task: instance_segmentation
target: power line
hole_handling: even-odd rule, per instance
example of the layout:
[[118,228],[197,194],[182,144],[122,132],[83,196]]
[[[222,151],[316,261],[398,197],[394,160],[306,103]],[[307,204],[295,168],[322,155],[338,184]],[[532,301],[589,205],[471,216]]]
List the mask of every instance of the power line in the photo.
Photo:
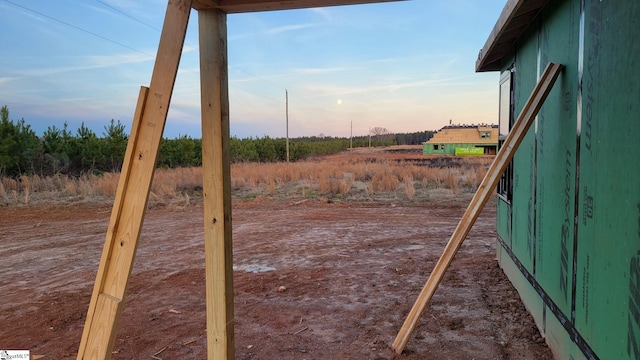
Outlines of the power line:
[[245,73],[256,78],[265,82],[282,90],[285,90],[285,88],[271,81],[256,75],[250,72],[240,68],[236,68],[236,69]]
[[[120,42],[70,23],[48,15],[10,0],[2,0],[16,7],[71,28],[128,49],[144,55],[155,57],[153,55]],[[154,27],[120,9],[117,8],[101,0],[95,0],[99,3],[131,19],[156,31],[161,32],[161,30]],[[255,78],[270,84],[280,89],[284,89],[285,88],[273,82],[258,76],[248,71],[239,68],[237,69]],[[279,100],[245,89],[236,85],[229,84],[233,87],[278,103]],[[199,71],[188,69],[182,69],[194,73],[199,75]]]
[[153,56],[153,55],[137,49],[125,44],[101,35],[77,26],[56,18],[50,16],[43,13],[19,4],[9,0],[3,0],[6,2],[14,6],[48,19],[52,21],[56,22],[93,36],[112,43],[123,47],[142,54],[149,56]]
[[247,89],[236,85],[234,84],[229,83],[229,87],[231,87],[254,95],[255,96],[261,97],[265,99],[269,100],[275,103],[280,103],[281,100],[278,100],[272,97],[267,96],[253,91]]
[[113,6],[104,1],[100,0],[95,0],[99,3],[115,11],[120,14],[125,16],[145,26],[158,32],[161,32],[161,30],[137,18],[129,14],[124,11]]
[[[101,0],[95,0],[99,3],[115,11],[120,14],[153,30],[159,33],[161,33],[161,29],[159,29],[133,16],[121,9],[120,9]],[[184,45],[184,47],[192,49],[197,49],[196,47],[186,42],[186,39],[183,45]]]

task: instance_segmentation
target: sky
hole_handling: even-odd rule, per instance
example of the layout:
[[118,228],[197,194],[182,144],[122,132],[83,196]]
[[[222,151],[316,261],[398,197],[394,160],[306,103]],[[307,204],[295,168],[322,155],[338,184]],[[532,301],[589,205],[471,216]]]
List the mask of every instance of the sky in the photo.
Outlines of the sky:
[[[448,124],[497,124],[499,75],[495,73],[475,73],[475,61],[507,1],[503,0],[455,0],[451,1],[412,0],[397,2],[227,15],[230,119],[231,135],[241,138],[286,135],[286,91],[288,95],[289,136],[366,136],[373,127],[383,127],[394,133],[436,130]],[[24,119],[40,135],[50,126],[61,128],[66,121],[74,133],[82,122],[100,136],[111,119],[120,120],[129,132],[140,86],[149,84],[167,4],[167,0],[0,0],[0,106],[7,105],[12,120]],[[182,136],[201,138],[197,11],[192,11],[164,134],[167,139]]]

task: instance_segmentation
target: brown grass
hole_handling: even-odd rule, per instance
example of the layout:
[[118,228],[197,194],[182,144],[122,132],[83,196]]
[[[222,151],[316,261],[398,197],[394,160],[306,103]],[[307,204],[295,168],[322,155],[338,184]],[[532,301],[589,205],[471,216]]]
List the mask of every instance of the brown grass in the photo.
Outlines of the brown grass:
[[415,196],[415,190],[414,179],[413,175],[408,173],[404,173],[402,176],[402,180],[404,192],[405,194],[409,200],[413,200]]
[[[231,187],[233,196],[239,198],[251,198],[259,196],[282,198],[305,198],[322,196],[356,200],[413,200],[428,196],[428,192],[438,189],[447,189],[455,195],[465,192],[474,192],[484,177],[492,158],[450,158],[444,165],[432,166],[423,158],[407,160],[378,158],[370,156],[350,155],[293,163],[243,163],[231,165]],[[18,179],[0,178],[0,205],[21,205],[37,202],[111,201],[115,195],[119,178],[119,173],[106,173],[101,175],[90,174],[79,177],[70,177],[59,175],[43,178],[36,176],[23,176]],[[187,203],[201,197],[202,183],[202,168],[179,168],[175,169],[158,169],[155,173],[150,196],[151,202],[164,204],[175,203]]]

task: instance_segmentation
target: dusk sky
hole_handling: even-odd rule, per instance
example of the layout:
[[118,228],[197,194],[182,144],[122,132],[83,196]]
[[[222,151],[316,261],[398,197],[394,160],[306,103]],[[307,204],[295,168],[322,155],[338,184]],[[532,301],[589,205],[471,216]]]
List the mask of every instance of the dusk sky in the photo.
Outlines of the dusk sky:
[[[394,133],[436,130],[449,123],[497,123],[498,101],[498,73],[475,73],[475,62],[506,1],[502,0],[464,0],[446,1],[412,0],[388,3],[228,15],[228,44],[231,135],[239,137],[285,137],[285,88],[289,94],[289,136],[294,137],[319,135],[348,137],[353,122],[353,136],[366,135],[371,127],[383,127]],[[149,84],[167,4],[165,0],[0,0],[0,106],[8,105],[11,120],[25,119],[39,135],[50,126],[61,127],[66,120],[74,133],[83,121],[100,136],[111,119],[120,120],[129,132],[140,86]],[[165,130],[165,137],[172,138],[182,135],[201,138],[197,12],[192,10],[187,36]]]

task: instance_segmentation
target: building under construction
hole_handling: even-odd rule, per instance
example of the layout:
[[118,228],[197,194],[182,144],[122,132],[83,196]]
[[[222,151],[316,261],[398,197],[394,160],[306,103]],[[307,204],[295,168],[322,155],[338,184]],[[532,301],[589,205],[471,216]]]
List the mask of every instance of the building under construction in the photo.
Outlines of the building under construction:
[[640,135],[640,87],[638,80],[637,56],[640,52],[640,27],[636,24],[640,14],[640,1],[613,2],[597,0],[509,0],[477,59],[477,71],[500,71],[500,136],[508,135],[547,63],[561,63],[564,69],[516,153],[498,188],[498,258],[558,359],[640,359],[640,164],[638,157],[633,155]]
[[492,125],[482,124],[480,125],[452,125],[446,126],[436,132],[431,139],[423,143],[423,155],[439,154],[447,155],[495,155],[497,151],[498,141],[498,125]]

